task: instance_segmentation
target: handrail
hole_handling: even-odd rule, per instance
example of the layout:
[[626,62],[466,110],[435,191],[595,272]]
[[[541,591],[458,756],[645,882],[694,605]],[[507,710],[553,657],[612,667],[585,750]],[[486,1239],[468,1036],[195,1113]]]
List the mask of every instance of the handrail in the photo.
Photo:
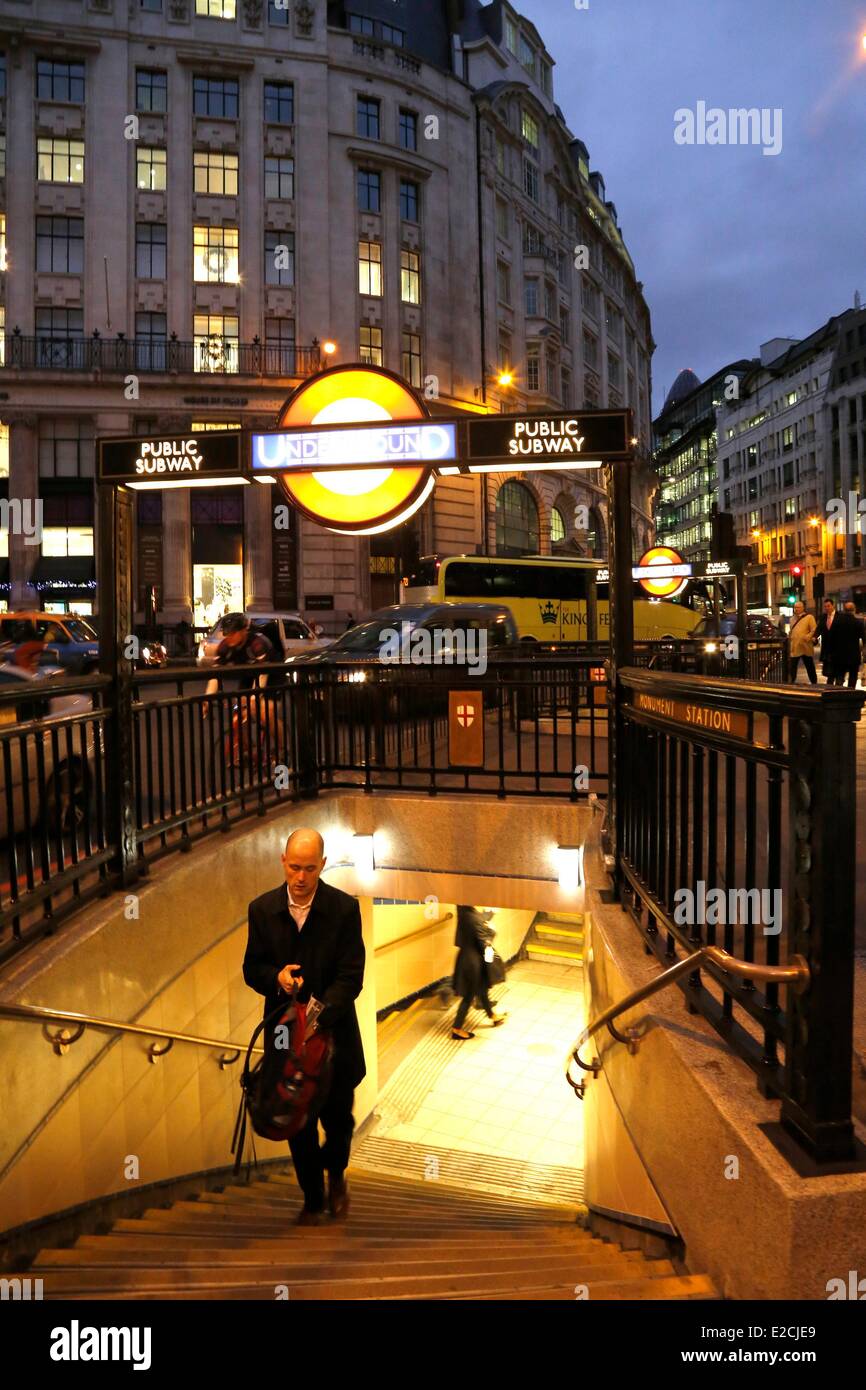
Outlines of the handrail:
[[[154,1027],[146,1027],[74,1012],[48,1009],[41,1006],[8,1004],[0,1002],[0,1017],[43,1023],[42,1033],[58,1056],[63,1056],[70,1046],[82,1037],[87,1027],[108,1031],[134,1034],[168,1041],[168,1046],[160,1048],[153,1041],[148,1050],[149,1060],[154,1063],[169,1052],[176,1041],[222,1050],[224,1055],[218,1059],[221,1070],[234,1064],[246,1050],[245,1046]],[[53,1034],[48,1029],[48,1022],[73,1023],[78,1026],[71,1035],[65,1035],[65,1029]],[[264,1048],[254,1047],[253,1053],[263,1053]]]
[[453,918],[453,914],[449,912],[434,921],[426,922],[423,926],[404,936],[395,938],[374,948],[374,956],[393,947],[413,940],[424,935]]
[[606,1025],[616,1040],[625,1043],[631,1053],[636,1053],[639,1044],[637,1029],[631,1028],[626,1035],[613,1028],[613,1020],[679,979],[682,975],[692,973],[706,960],[728,973],[747,980],[786,985],[799,995],[809,989],[810,967],[804,956],[794,955],[786,966],[766,966],[742,960],[713,945],[707,945],[688,955],[644,985],[639,987],[605,1010],[583,1030],[568,1059],[566,1066],[566,1080],[581,1100],[585,1094],[585,1080],[575,1081],[569,1073],[572,1061],[595,1077],[601,1068],[601,1061],[596,1057],[590,1062],[584,1062],[579,1055],[581,1047]]

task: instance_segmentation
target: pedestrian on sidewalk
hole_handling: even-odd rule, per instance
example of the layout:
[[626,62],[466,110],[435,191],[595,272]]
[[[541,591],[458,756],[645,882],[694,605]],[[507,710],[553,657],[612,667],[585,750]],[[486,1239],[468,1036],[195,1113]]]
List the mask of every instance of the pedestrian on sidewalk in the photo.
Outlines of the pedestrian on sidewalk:
[[490,969],[495,953],[491,944],[495,933],[489,924],[493,915],[491,911],[484,912],[472,906],[458,906],[457,926],[455,940],[458,951],[453,980],[454,991],[461,999],[452,1030],[452,1038],[462,1040],[474,1037],[474,1032],[465,1028],[467,1014],[476,996],[493,1026],[498,1026],[505,1021],[507,1014],[495,1010],[489,996]]
[[820,654],[822,665],[822,671],[828,684],[833,684],[835,663],[834,656],[834,649],[837,634],[833,631],[837,618],[835,604],[832,600],[828,599],[823,602],[823,613],[817,624],[815,637],[820,643]]
[[793,605],[793,616],[789,636],[790,680],[796,684],[798,665],[801,659],[810,683],[817,686],[817,677],[814,661],[814,637],[817,626],[814,616],[806,611],[802,600]]
[[324,1005],[316,1024],[334,1038],[334,1058],[330,1089],[319,1116],[326,1142],[320,1147],[317,1121],[309,1121],[288,1143],[305,1202],[297,1223],[318,1226],[325,1207],[324,1173],[328,1171],[328,1207],[333,1218],[345,1219],[350,1201],[345,1177],[354,1127],[353,1104],[355,1089],[367,1072],[354,1002],[363,987],[365,958],[359,902],[352,896],[319,880],[326,862],[322,836],[314,829],[297,829],[289,838],[281,860],[285,882],[253,901],[249,907],[249,938],[243,965],[245,983],[265,997],[264,1016],[280,1009],[297,985],[299,1003],[309,1003],[312,997]]

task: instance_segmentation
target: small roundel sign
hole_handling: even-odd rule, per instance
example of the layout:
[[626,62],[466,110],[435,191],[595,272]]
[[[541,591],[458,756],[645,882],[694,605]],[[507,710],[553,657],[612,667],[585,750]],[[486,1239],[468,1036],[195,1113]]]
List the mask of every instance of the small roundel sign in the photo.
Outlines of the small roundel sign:
[[672,566],[680,566],[685,563],[682,556],[671,547],[657,546],[646,551],[637,564],[639,568],[658,566],[661,572],[658,579],[652,578],[640,578],[638,582],[646,593],[655,598],[673,598],[682,592],[688,582],[686,578],[679,575],[665,575],[664,571]]

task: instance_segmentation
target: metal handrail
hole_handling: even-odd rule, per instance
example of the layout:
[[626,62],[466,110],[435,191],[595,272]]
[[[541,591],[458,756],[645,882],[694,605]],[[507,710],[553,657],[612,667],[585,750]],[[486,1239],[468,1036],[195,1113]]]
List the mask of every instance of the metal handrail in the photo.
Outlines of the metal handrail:
[[[223,1054],[218,1060],[221,1070],[234,1064],[246,1050],[244,1046],[155,1027],[146,1027],[68,1011],[52,1010],[39,1006],[0,1003],[0,1017],[43,1023],[42,1033],[58,1056],[63,1056],[70,1046],[82,1037],[87,1027],[105,1031],[128,1033],[167,1041],[168,1045],[161,1048],[153,1041],[148,1050],[149,1060],[154,1063],[169,1052],[175,1041],[221,1050]],[[69,1035],[65,1029],[52,1034],[47,1027],[50,1022],[76,1025],[76,1030]],[[255,1046],[252,1053],[261,1054],[265,1049]]]
[[427,922],[422,926],[404,936],[385,942],[374,948],[374,955],[377,955],[396,946],[401,945],[425,935],[453,918],[453,914],[448,912],[433,921]]
[[581,1047],[606,1025],[616,1040],[627,1045],[631,1054],[637,1053],[639,1042],[637,1029],[631,1027],[625,1035],[612,1026],[615,1019],[676,981],[683,975],[695,972],[703,962],[710,962],[727,973],[742,979],[789,986],[796,994],[803,994],[810,985],[810,967],[805,957],[795,954],[786,966],[766,966],[742,960],[713,945],[707,945],[688,955],[644,985],[636,989],[604,1011],[583,1030],[568,1059],[566,1066],[566,1079],[579,1098],[584,1098],[586,1080],[575,1081],[569,1073],[572,1061],[595,1077],[602,1067],[599,1057],[585,1063],[579,1055]]

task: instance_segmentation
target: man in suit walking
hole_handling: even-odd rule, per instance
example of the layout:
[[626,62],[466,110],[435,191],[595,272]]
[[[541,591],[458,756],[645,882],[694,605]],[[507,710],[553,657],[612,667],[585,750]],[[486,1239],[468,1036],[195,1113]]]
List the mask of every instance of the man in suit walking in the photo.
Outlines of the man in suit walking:
[[310,1121],[289,1143],[298,1181],[304,1194],[304,1206],[298,1218],[299,1224],[319,1225],[325,1206],[324,1172],[328,1170],[328,1208],[335,1219],[345,1219],[350,1201],[345,1177],[354,1126],[353,1107],[354,1091],[367,1072],[354,1002],[363,986],[365,953],[358,900],[319,879],[325,863],[323,838],[313,829],[299,829],[290,836],[281,859],[285,883],[254,900],[249,907],[249,936],[243,967],[245,983],[265,997],[265,1015],[276,1010],[297,983],[300,1003],[314,998],[324,1005],[317,1025],[331,1034],[334,1042],[334,1062],[330,1091],[319,1116],[326,1140],[320,1148],[317,1123]]

